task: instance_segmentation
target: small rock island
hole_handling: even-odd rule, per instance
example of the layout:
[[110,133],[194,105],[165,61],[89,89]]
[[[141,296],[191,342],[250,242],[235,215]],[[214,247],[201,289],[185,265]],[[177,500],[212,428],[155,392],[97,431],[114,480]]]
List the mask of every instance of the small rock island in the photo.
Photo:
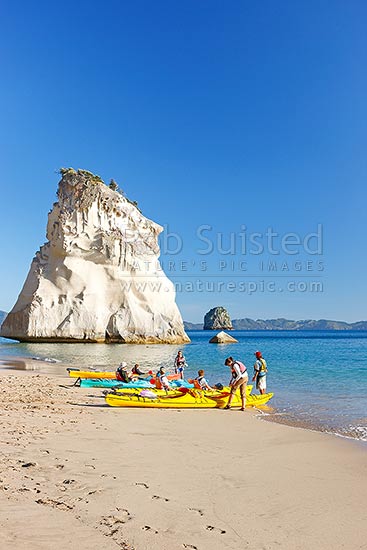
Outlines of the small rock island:
[[204,330],[233,330],[232,322],[228,313],[226,309],[222,306],[218,306],[213,308],[205,315],[204,320]]
[[227,334],[223,331],[221,331],[210,339],[209,343],[221,344],[225,344],[238,343],[238,339],[237,341],[233,336]]
[[184,330],[182,318],[175,301],[175,291],[173,283],[166,277],[159,263],[158,236],[164,228],[145,217],[134,202],[125,197],[114,180],[107,186],[100,177],[87,170],[60,169],[61,177],[57,193],[58,199],[48,216],[47,241],[35,255],[22,290],[15,305],[2,324],[0,334],[4,337],[26,342],[92,342],[115,343],[159,343],[180,344],[190,341]]

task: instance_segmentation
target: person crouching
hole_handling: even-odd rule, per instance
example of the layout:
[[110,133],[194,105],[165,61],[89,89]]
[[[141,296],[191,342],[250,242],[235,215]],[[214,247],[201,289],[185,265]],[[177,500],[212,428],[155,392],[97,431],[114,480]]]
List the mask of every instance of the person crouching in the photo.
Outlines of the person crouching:
[[230,409],[232,400],[234,395],[238,389],[240,390],[241,400],[242,405],[240,410],[243,411],[245,410],[246,402],[246,389],[248,381],[248,376],[247,369],[245,365],[239,361],[235,360],[231,357],[228,357],[225,361],[225,365],[231,368],[232,377],[230,383],[230,394],[228,402],[224,409]]

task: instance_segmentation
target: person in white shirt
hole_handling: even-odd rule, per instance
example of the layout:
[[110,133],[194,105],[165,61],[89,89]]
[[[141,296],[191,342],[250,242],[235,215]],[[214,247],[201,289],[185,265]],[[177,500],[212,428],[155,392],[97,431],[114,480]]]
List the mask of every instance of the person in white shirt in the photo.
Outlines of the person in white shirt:
[[225,409],[230,409],[233,396],[238,388],[240,391],[242,407],[241,405],[241,411],[245,411],[246,401],[246,388],[248,381],[248,375],[246,366],[238,360],[234,360],[232,357],[228,357],[225,361],[225,365],[231,368],[232,377],[229,385],[231,387],[229,399]]
[[254,375],[251,381],[256,381],[256,388],[259,390],[260,394],[266,394],[266,384],[267,364],[260,351],[255,351],[256,360],[254,366]]
[[162,388],[163,389],[167,391],[168,391],[172,388],[171,387],[168,380],[165,369],[162,367],[161,367],[158,372],[156,376],[159,378]]
[[213,390],[213,389],[208,383],[204,376],[205,373],[203,369],[200,369],[198,372],[198,376],[195,380],[198,384],[202,390]]

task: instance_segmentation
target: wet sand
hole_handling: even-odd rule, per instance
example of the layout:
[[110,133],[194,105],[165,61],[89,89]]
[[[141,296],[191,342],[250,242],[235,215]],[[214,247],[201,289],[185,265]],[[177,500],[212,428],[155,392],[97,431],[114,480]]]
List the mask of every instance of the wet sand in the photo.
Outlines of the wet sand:
[[0,370],[1,443],[0,476],[0,548],[41,550],[78,549],[192,550],[349,549],[367,548],[366,507],[366,446],[332,436],[263,421],[255,412],[223,411],[116,409],[105,407],[100,389],[67,388],[72,383],[66,375],[53,376],[26,370],[20,371]]

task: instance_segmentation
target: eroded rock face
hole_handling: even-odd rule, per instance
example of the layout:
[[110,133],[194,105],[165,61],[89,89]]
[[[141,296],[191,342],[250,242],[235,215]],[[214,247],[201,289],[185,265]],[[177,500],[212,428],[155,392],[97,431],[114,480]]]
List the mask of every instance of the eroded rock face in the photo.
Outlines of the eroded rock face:
[[223,307],[218,306],[218,307],[213,308],[207,313],[204,318],[204,330],[232,330],[233,328],[231,320],[227,310]]
[[47,241],[35,255],[23,288],[15,305],[2,324],[0,335],[22,341],[65,341],[143,343],[181,343],[190,341],[184,330],[182,318],[175,302],[175,289],[160,267],[158,237],[163,228],[142,215],[137,206],[112,188],[105,185],[101,179],[86,171],[69,169],[63,171],[58,190],[58,199],[48,216]]

